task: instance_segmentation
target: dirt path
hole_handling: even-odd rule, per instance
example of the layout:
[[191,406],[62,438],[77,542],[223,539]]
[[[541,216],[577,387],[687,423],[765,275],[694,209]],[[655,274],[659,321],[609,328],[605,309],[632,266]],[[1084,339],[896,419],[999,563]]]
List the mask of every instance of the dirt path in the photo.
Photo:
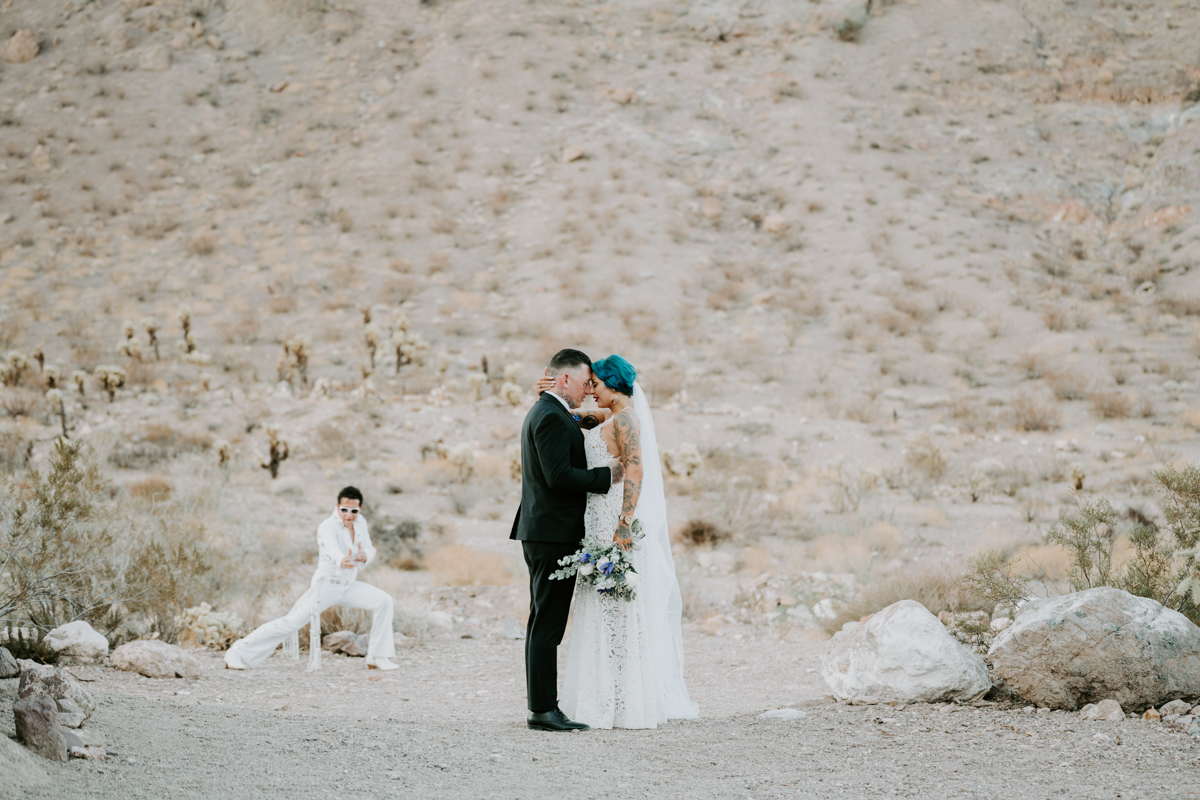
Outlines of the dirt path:
[[[1200,742],[1147,724],[1086,722],[1071,714],[927,706],[902,709],[841,707],[826,700],[817,672],[821,644],[718,639],[692,634],[688,638],[690,687],[704,718],[651,732],[600,731],[568,735],[535,734],[522,725],[521,644],[494,637],[472,640],[440,638],[402,652],[400,672],[370,680],[361,660],[330,656],[316,675],[277,656],[262,670],[244,673],[221,671],[217,657],[209,659],[211,670],[199,681],[156,681],[109,670],[80,670],[102,702],[91,723],[105,731],[116,756],[102,763],[46,764],[50,783],[16,796],[0,785],[0,799],[118,798],[321,797],[329,793],[366,798],[529,798],[627,796],[662,798],[880,797],[1195,797],[1189,778],[1200,764]],[[793,721],[760,720],[758,713],[789,703],[807,714]],[[0,692],[12,695],[16,681],[6,681]]]

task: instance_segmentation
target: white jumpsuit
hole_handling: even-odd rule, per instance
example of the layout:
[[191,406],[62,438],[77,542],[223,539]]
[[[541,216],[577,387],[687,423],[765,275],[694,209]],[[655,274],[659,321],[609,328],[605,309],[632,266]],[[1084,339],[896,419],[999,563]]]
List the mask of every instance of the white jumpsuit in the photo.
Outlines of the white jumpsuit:
[[371,542],[366,521],[361,515],[354,522],[354,542],[335,509],[333,515],[320,524],[317,535],[319,550],[318,565],[308,590],[285,616],[263,624],[247,636],[233,644],[229,650],[248,667],[260,667],[283,641],[307,624],[311,616],[335,605],[372,611],[372,620],[367,659],[392,658],[395,654],[393,623],[393,598],[377,587],[355,581],[359,567],[344,569],[340,563],[352,549],[356,555],[360,544],[367,561],[360,566],[367,566],[375,558],[376,550]]

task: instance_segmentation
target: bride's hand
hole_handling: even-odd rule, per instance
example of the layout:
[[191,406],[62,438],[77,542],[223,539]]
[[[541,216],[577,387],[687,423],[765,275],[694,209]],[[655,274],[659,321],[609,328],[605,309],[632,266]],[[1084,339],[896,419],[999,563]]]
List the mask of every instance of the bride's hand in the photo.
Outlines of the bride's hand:
[[553,379],[544,375],[537,379],[534,387],[535,393],[539,396],[549,389],[554,385],[554,379]]
[[614,542],[624,551],[628,551],[632,548],[633,542],[632,532],[629,527],[621,524],[614,535]]

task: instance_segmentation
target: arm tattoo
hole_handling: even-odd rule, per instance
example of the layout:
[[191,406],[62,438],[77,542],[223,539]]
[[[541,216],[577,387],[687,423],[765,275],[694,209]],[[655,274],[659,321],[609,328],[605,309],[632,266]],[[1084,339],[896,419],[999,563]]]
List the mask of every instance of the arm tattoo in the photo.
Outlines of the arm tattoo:
[[[641,464],[640,432],[636,416],[630,413],[627,417],[624,412],[613,419],[614,432],[619,451],[626,468]],[[622,514],[632,516],[636,509],[640,493],[640,481],[635,481],[627,477],[624,482],[624,490]]]
[[580,427],[587,430],[594,428],[602,422],[601,416],[594,412],[588,412],[582,414],[580,418]]

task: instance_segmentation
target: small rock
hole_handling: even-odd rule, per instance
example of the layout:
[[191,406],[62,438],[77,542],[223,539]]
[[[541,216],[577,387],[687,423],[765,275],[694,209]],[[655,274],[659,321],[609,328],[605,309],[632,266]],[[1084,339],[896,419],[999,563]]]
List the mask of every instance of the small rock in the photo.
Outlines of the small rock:
[[52,167],[53,163],[49,150],[44,144],[40,144],[35,147],[30,159],[31,164],[38,173],[42,175],[47,174]]
[[494,753],[488,756],[489,761],[496,762],[502,762],[503,758],[500,754]]
[[52,629],[44,641],[59,654],[61,663],[95,663],[104,661],[108,655],[108,640],[84,620],[77,620]]
[[786,721],[799,719],[807,716],[806,712],[792,708],[783,708],[767,711],[757,716],[761,719],[770,719]]
[[701,212],[704,217],[710,221],[715,220],[721,216],[723,212],[723,205],[720,199],[713,196],[708,196],[705,200],[702,206]]
[[1143,715],[1143,719],[1147,721],[1160,721],[1162,716],[1159,711],[1153,708],[1148,708]]
[[1176,699],[1165,704],[1159,709],[1160,713],[1164,716],[1172,715],[1181,716],[1189,714],[1191,710],[1191,703],[1180,699]]
[[68,760],[68,752],[64,732],[59,719],[57,706],[52,698],[42,695],[36,695],[23,698],[14,703],[13,708],[17,738],[35,753],[50,760],[64,761]]
[[213,34],[208,36],[205,40],[210,47],[215,50],[223,50],[223,40],[217,35]]
[[139,55],[138,62],[139,68],[146,71],[163,72],[169,70],[171,66],[171,55],[167,47],[161,44],[156,44],[148,47]]
[[73,747],[69,749],[70,758],[97,760],[102,760],[106,758],[107,754],[104,747]]
[[64,728],[80,728],[85,721],[85,717],[82,711],[78,710],[66,712],[59,710],[59,719]]
[[0,647],[0,679],[6,679],[16,677],[20,674],[20,668],[16,660],[6,648]]
[[4,61],[14,64],[24,64],[33,60],[40,53],[40,43],[38,38],[31,30],[22,29],[15,32],[0,50],[0,56]]
[[90,728],[80,728],[73,730],[68,730],[64,731],[65,739],[69,748],[74,747],[104,747],[106,743],[104,732]]
[[503,621],[503,634],[505,638],[513,640],[522,640],[526,638],[525,632],[517,621],[513,618],[509,617],[505,617]]
[[1111,438],[1115,436],[1115,429],[1110,425],[1102,423],[1096,426],[1093,432],[1097,437]]
[[1095,719],[1099,720],[1121,722],[1125,720],[1125,714],[1120,704],[1116,700],[1110,699],[1104,699],[1096,707],[1096,714]]
[[136,672],[150,678],[201,678],[203,669],[201,662],[178,646],[157,640],[140,640],[124,644],[114,650],[110,660],[113,668]]
[[74,702],[75,708],[82,712],[86,720],[96,710],[96,701],[89,692],[64,671],[27,660],[19,660],[21,671],[17,697],[45,696],[55,703],[56,714],[59,709],[56,701],[68,699]]
[[1101,733],[1097,733],[1092,736],[1092,740],[1099,742],[1107,742],[1111,741],[1111,737],[1110,737],[1105,734]]
[[563,163],[570,163],[584,158],[585,152],[582,147],[572,146],[564,149],[562,156]]
[[368,636],[361,636],[350,631],[339,631],[323,637],[322,647],[334,653],[342,653],[349,656],[358,657],[367,655]]
[[783,215],[777,214],[769,214],[763,219],[762,226],[763,231],[773,234],[781,234],[787,231],[789,227],[789,221]]

